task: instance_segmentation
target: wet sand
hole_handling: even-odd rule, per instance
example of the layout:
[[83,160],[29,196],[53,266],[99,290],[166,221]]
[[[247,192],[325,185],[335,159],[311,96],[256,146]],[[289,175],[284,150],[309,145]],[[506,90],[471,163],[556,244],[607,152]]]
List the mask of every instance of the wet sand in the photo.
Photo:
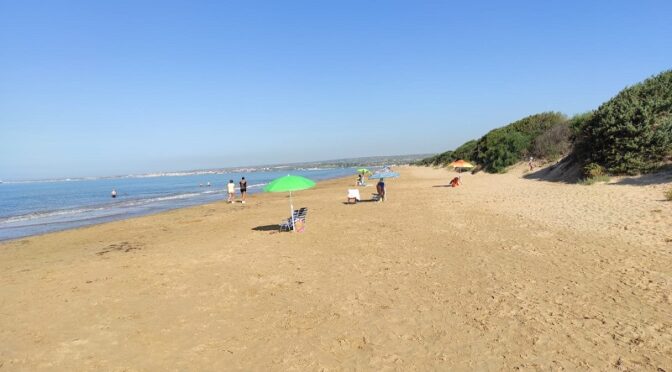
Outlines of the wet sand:
[[[401,178],[387,181],[389,193],[386,203],[343,204],[356,177],[322,182],[314,189],[295,193],[295,207],[309,207],[306,232],[297,234],[276,232],[275,226],[289,211],[285,194],[254,195],[244,204],[216,203],[0,244],[0,370],[310,370],[362,369],[367,370],[631,370],[672,371],[672,204],[663,200],[662,191],[669,183],[580,186],[523,179],[519,168],[506,175],[464,174],[461,188],[445,187],[453,173],[443,169],[402,167]],[[365,200],[376,190],[371,186],[359,188]]]

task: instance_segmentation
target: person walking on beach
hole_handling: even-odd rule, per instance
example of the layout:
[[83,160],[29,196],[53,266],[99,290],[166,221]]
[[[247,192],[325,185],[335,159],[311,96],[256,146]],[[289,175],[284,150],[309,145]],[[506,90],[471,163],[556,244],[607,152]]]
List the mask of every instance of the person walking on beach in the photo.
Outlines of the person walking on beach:
[[241,195],[241,199],[243,204],[246,203],[247,186],[247,182],[244,176],[242,178],[239,182],[240,191]]
[[528,163],[530,170],[531,171],[532,171],[534,167],[533,166],[533,162],[534,158],[532,157],[529,158],[529,163]]
[[235,185],[233,180],[230,180],[228,184],[227,183],[228,198],[227,200],[229,204],[234,202],[235,190]]
[[385,186],[384,179],[381,178],[377,184],[376,187],[377,192],[379,196],[378,202],[379,201],[380,202],[384,201],[385,197]]

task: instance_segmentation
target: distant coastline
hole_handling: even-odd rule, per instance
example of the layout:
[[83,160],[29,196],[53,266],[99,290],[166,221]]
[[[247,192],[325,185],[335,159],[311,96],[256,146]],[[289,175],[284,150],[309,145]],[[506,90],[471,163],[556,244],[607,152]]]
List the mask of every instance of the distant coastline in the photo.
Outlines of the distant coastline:
[[135,174],[104,176],[65,177],[59,178],[37,179],[0,180],[0,184],[38,183],[69,182],[139,178],[170,177],[196,176],[203,175],[217,175],[235,173],[270,172],[282,170],[296,170],[300,171],[311,170],[355,167],[360,166],[380,166],[385,165],[408,164],[420,160],[432,154],[411,154],[406,155],[376,156],[338,159],[293,163],[284,163],[250,166],[243,166],[219,168],[140,173]]

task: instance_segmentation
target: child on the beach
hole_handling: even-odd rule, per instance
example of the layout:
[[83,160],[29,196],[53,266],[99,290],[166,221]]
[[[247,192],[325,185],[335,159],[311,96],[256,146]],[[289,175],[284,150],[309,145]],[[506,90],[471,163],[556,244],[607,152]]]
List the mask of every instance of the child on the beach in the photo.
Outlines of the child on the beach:
[[233,181],[231,179],[227,185],[228,197],[227,201],[228,203],[232,203],[234,202],[235,190],[235,185]]
[[376,187],[377,192],[379,196],[378,202],[379,201],[380,202],[384,201],[385,197],[385,186],[384,179],[381,178],[377,184]]

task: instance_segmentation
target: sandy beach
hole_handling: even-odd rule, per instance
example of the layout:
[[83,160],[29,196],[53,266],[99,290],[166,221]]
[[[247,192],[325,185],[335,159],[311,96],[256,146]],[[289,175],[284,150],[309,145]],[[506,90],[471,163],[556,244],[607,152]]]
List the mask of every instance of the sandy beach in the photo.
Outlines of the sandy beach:
[[[445,188],[454,173],[444,169],[400,167],[401,178],[388,181],[388,201],[344,205],[347,188],[352,188],[356,177],[320,182],[316,188],[295,194],[295,207],[309,207],[305,233],[277,233],[275,225],[289,213],[286,194],[261,194],[250,197],[247,204],[216,203],[8,242],[0,245],[0,370],[113,371],[296,370],[614,370],[672,371],[672,203],[663,200],[663,189],[672,182],[621,182],[584,186],[524,179],[520,168],[503,175],[464,174],[462,187]],[[365,200],[376,190],[371,186],[359,188]]]

